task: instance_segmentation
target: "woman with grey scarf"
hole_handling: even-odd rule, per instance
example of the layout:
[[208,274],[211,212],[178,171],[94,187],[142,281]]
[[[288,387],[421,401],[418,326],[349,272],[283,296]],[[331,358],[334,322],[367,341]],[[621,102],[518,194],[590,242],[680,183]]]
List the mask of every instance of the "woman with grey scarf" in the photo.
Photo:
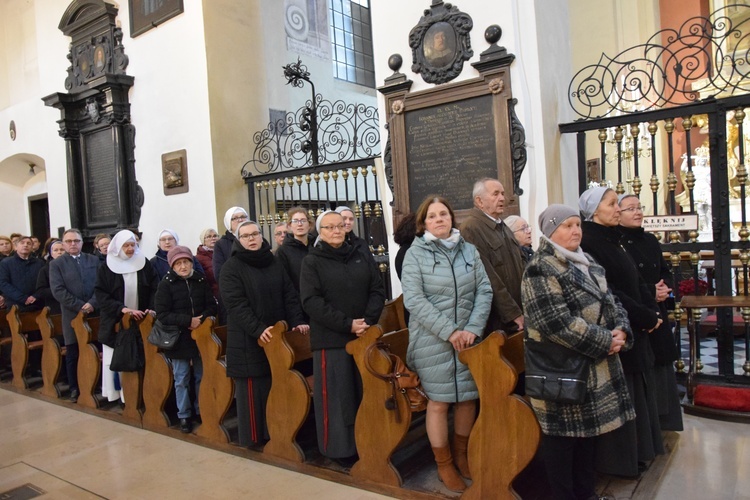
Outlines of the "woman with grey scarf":
[[581,221],[577,211],[564,205],[551,205],[539,216],[539,226],[543,234],[539,247],[525,269],[521,288],[524,313],[526,342],[554,342],[591,359],[585,399],[582,404],[562,403],[531,398],[531,403],[543,432],[540,449],[554,499],[574,499],[595,498],[595,438],[616,430],[635,417],[618,352],[629,348],[632,343],[630,325],[625,311],[616,297],[609,291],[604,269],[581,249]]

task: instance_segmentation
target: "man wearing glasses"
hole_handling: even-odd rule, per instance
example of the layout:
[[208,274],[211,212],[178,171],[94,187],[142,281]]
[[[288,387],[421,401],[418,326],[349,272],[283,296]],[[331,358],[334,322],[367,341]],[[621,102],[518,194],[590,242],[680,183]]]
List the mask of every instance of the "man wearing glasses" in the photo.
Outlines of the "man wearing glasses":
[[287,234],[288,230],[288,225],[284,222],[280,222],[282,223],[277,224],[274,231],[274,240],[276,244],[276,250],[281,247]]
[[74,330],[71,325],[71,321],[82,311],[88,315],[92,314],[96,306],[94,291],[98,267],[100,262],[96,256],[82,252],[83,243],[81,232],[77,229],[71,228],[64,232],[62,241],[66,254],[50,262],[50,288],[55,299],[60,303],[61,309],[64,340],[67,352],[65,358],[66,368],[70,389],[70,399],[75,403],[79,395],[79,391],[77,379],[77,365],[79,354],[79,350]]

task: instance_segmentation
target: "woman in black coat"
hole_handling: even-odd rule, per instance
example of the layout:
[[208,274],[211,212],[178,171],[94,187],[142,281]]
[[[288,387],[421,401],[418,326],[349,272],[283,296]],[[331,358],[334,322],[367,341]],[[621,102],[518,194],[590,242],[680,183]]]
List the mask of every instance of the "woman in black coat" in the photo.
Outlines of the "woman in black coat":
[[240,224],[248,220],[248,214],[242,207],[236,206],[228,209],[225,214],[223,221],[226,228],[226,232],[215,244],[212,259],[212,263],[214,278],[219,287],[219,294],[217,298],[219,305],[219,324],[226,324],[226,310],[221,297],[220,280],[221,270],[224,264],[231,256],[232,250],[236,241],[235,233]]
[[347,343],[365,332],[368,327],[377,323],[384,306],[385,296],[379,271],[373,261],[364,257],[361,251],[345,242],[344,222],[340,214],[327,210],[317,218],[317,228],[320,240],[302,263],[300,283],[302,306],[310,318],[311,346],[313,353],[314,387],[313,393],[319,450],[324,455],[337,461],[344,466],[352,466],[356,458],[356,447],[354,439],[354,423],[361,396],[361,382],[355,362],[345,349]]
[[[656,237],[642,228],[643,211],[639,198],[634,195],[620,196],[621,217],[619,229],[623,236],[621,243],[633,259],[656,301],[662,318],[668,318],[667,299],[671,291],[669,285],[674,281],[669,265],[663,257],[661,247]],[[666,320],[648,336],[654,355],[654,377],[659,417],[662,430],[683,431],[682,413],[673,362],[678,359],[679,354],[670,323]]]
[[102,343],[102,395],[110,401],[115,401],[123,397],[116,381],[117,375],[109,369],[115,342],[115,327],[125,313],[130,313],[135,320],[140,320],[153,309],[154,298],[158,284],[158,279],[150,264],[137,246],[135,234],[128,230],[122,230],[115,235],[108,248],[106,264],[99,267],[95,288],[95,296],[100,309],[100,326],[97,339]]
[[653,378],[654,355],[647,336],[664,322],[655,301],[633,260],[621,245],[622,236],[618,228],[620,212],[616,194],[611,188],[597,187],[584,191],[579,200],[579,207],[585,220],[582,224],[583,235],[580,247],[590,255],[605,269],[607,282],[613,293],[620,301],[627,312],[633,333],[634,344],[632,349],[620,355],[631,398],[636,411],[636,419],[609,433],[597,437],[597,470],[602,473],[633,477],[637,476],[656,455],[665,453],[658,417]]
[[258,345],[258,340],[268,341],[271,337],[270,329],[279,321],[285,320],[290,327],[306,334],[310,329],[304,322],[298,295],[289,277],[271,251],[270,245],[263,239],[258,224],[251,220],[239,224],[231,258],[224,264],[220,279],[220,290],[228,318],[226,355],[227,375],[235,380],[240,446],[259,445],[269,439],[265,416],[267,400],[271,384],[270,367],[263,348]]
[[306,210],[302,207],[293,207],[287,213],[289,230],[281,247],[276,250],[276,256],[281,263],[291,279],[297,292],[299,293],[299,283],[302,261],[307,255],[309,250],[312,246],[312,242],[310,232],[310,220]]
[[[159,284],[155,298],[155,310],[160,324],[180,327],[180,336],[172,349],[164,351],[164,355],[171,360],[180,427],[183,433],[189,433],[192,429],[193,408],[196,416],[200,415],[198,397],[203,371],[202,362],[197,345],[191,334],[207,317],[216,315],[217,305],[210,286],[205,276],[194,269],[193,262],[194,258],[189,248],[182,246],[176,246],[169,251],[167,256],[170,269]],[[191,406],[189,390],[191,365],[193,370],[195,401]]]

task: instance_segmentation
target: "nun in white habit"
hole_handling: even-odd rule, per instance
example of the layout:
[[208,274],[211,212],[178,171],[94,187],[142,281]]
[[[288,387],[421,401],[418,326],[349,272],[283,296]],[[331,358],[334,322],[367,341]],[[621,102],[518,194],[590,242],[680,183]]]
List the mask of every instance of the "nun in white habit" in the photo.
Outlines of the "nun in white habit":
[[100,328],[98,338],[102,345],[102,395],[110,401],[122,400],[122,393],[117,375],[109,369],[115,343],[115,328],[125,313],[131,313],[134,319],[141,320],[153,307],[154,297],[158,284],[158,279],[151,265],[140,251],[135,235],[130,230],[122,230],[113,237],[109,246],[105,265],[100,266],[95,287],[95,294],[101,310]]

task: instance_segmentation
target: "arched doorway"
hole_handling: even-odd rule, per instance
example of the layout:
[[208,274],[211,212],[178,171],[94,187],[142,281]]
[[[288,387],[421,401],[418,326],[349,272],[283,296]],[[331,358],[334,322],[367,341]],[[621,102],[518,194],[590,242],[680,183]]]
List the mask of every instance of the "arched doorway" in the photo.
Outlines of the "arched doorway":
[[0,219],[0,234],[9,234],[13,232],[19,232],[36,236],[43,242],[50,236],[49,211],[47,196],[46,164],[43,158],[31,153],[20,153],[0,160],[0,198],[5,216]]

